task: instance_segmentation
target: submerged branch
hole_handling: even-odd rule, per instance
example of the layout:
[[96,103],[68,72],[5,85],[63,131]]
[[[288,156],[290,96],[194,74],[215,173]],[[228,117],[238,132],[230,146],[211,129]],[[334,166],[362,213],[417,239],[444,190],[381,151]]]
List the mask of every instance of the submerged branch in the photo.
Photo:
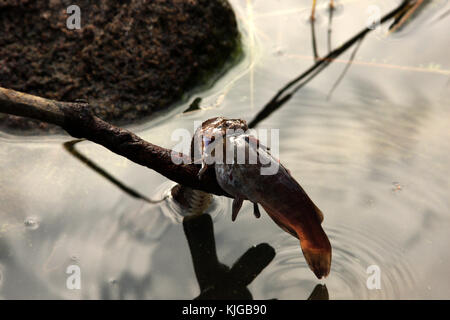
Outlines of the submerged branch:
[[76,149],[75,145],[80,142],[84,141],[84,139],[79,139],[66,142],[63,144],[64,148],[73,156],[95,172],[102,176],[116,186],[121,190],[132,197],[143,200],[149,203],[155,204],[160,202],[164,200],[164,198],[159,200],[152,200],[130,187],[126,185],[116,178],[109,173],[104,169],[82,154]]
[[[219,186],[213,173],[206,171],[201,180],[198,177],[199,167],[193,164],[184,164],[190,157],[181,153],[175,153],[171,150],[147,142],[128,130],[122,129],[100,119],[92,113],[88,103],[84,102],[60,102],[31,95],[0,87],[0,112],[18,116],[22,116],[35,119],[60,126],[73,137],[86,139],[101,145],[113,152],[122,156],[136,163],[154,170],[171,180],[191,188],[201,190],[212,194],[229,196]],[[186,161],[181,164],[176,164],[172,161],[172,156]]]
[[362,42],[364,38],[361,38],[355,47],[355,48],[350,57],[344,69],[341,74],[336,81],[329,92],[327,96],[327,100],[329,100],[331,97],[333,93],[345,76],[351,65]]

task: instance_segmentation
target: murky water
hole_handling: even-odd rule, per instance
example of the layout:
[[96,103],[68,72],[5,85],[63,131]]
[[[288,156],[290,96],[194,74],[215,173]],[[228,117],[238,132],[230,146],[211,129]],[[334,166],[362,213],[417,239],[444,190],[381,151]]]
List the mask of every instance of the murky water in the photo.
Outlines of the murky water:
[[[266,242],[276,249],[276,256],[248,287],[255,299],[307,299],[317,284],[325,284],[330,299],[403,298],[450,298],[449,213],[449,159],[450,46],[448,34],[450,2],[436,0],[427,6],[404,28],[387,36],[384,29],[372,32],[362,42],[351,66],[328,100],[329,92],[345,68],[353,49],[344,54],[303,88],[286,104],[261,123],[260,128],[280,128],[280,158],[325,214],[324,227],[333,246],[332,271],[327,279],[319,282],[307,267],[296,239],[281,230],[264,214],[258,221],[254,218],[251,204],[246,202],[236,222],[231,222],[230,199],[216,198],[210,211],[214,223],[215,243],[219,261],[230,267],[251,246]],[[131,197],[66,152],[62,144],[68,137],[21,138],[2,135],[0,155],[0,298],[171,298],[192,299],[200,293],[188,244],[177,208],[169,198],[153,205]],[[133,128],[140,136],[158,145],[172,147],[177,143],[168,139],[175,128],[193,129],[193,122],[220,115],[251,120],[282,86],[314,63],[309,19],[310,1],[232,0],[241,27],[246,57],[211,88],[196,95],[203,98],[201,111],[182,114],[194,97],[153,122]],[[79,151],[130,187],[154,200],[162,199],[174,184],[156,173],[128,161],[92,143],[82,142],[77,147]],[[333,17],[329,41],[327,1],[319,1],[315,29],[318,55],[323,57],[328,51],[328,42],[334,49],[367,25],[373,1],[341,0]],[[68,290],[66,269],[71,265],[80,266],[81,290]],[[374,265],[379,267],[381,288],[372,290],[367,287],[368,268]],[[379,1],[381,14],[393,9],[400,1]]]

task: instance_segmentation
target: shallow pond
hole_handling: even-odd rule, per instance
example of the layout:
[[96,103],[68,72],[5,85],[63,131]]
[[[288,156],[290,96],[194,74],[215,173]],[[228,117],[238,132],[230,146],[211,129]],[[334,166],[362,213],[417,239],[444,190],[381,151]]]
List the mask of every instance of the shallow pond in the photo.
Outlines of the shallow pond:
[[[254,218],[251,204],[246,202],[236,222],[231,222],[231,199],[216,197],[210,211],[214,224],[215,243],[220,263],[230,266],[253,245],[267,243],[275,248],[276,256],[248,287],[254,299],[307,299],[317,284],[325,284],[329,299],[424,298],[450,298],[449,211],[449,120],[450,84],[449,1],[436,0],[425,6],[402,30],[386,35],[386,24],[367,35],[360,45],[349,68],[330,96],[330,91],[345,69],[354,49],[347,51],[295,94],[291,100],[260,123],[257,128],[280,129],[280,159],[325,214],[324,227],[334,248],[331,274],[324,280],[317,280],[305,263],[297,240],[277,227],[264,212],[260,220]],[[0,145],[0,298],[59,298],[78,299],[117,298],[192,299],[200,293],[189,248],[179,214],[169,198],[155,205],[133,198],[65,151],[62,143],[71,139],[65,136],[22,138],[1,134]],[[314,63],[309,17],[311,1],[285,0],[231,0],[242,31],[245,57],[210,88],[199,92],[154,121],[130,128],[146,140],[169,148],[178,143],[170,139],[171,133],[178,128],[194,129],[194,122],[220,115],[251,120],[281,87]],[[318,1],[315,29],[318,56],[323,56],[364,28],[374,11],[372,0],[337,0],[330,30],[327,0]],[[89,141],[77,145],[78,150],[123,183],[152,199],[162,199],[174,184],[155,172],[139,166]],[[81,271],[81,290],[67,289],[67,268],[74,265]],[[367,283],[369,266],[377,266],[380,273],[380,289],[368,289]],[[378,9],[384,15],[401,1],[378,1]],[[203,98],[200,111],[182,113],[197,96]]]

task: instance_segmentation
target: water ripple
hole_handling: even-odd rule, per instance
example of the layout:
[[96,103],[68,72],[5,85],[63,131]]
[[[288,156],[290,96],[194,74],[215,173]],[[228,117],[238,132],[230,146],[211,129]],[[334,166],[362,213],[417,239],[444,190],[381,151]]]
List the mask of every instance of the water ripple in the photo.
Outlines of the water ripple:
[[[414,288],[414,278],[411,266],[405,258],[400,248],[390,241],[386,235],[377,235],[376,237],[366,230],[355,229],[342,225],[326,229],[333,247],[332,269],[329,276],[323,281],[329,290],[330,298],[335,299],[390,299],[399,297],[400,292]],[[271,244],[277,249],[277,256],[274,261],[261,276],[256,287],[256,292],[263,294],[265,298],[281,298],[298,299],[307,298],[309,294],[305,289],[314,287],[317,282],[302,256],[297,239],[281,232]],[[365,272],[370,265],[377,265],[381,272],[381,289],[369,290],[366,284],[368,277],[372,275]]]

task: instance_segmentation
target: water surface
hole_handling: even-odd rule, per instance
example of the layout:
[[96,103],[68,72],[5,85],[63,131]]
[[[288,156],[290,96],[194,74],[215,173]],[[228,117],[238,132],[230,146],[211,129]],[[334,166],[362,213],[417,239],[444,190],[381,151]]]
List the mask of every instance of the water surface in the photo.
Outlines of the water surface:
[[[264,214],[258,221],[253,217],[251,205],[246,202],[236,222],[231,222],[230,199],[216,198],[211,212],[219,261],[230,266],[251,246],[266,242],[276,249],[276,257],[248,287],[256,299],[307,299],[317,284],[326,284],[330,299],[421,298],[446,298],[450,297],[449,214],[449,121],[450,83],[449,2],[432,1],[398,32],[386,36],[385,29],[370,33],[361,44],[347,73],[328,99],[329,92],[342,73],[353,50],[349,50],[303,88],[285,105],[259,124],[259,128],[280,129],[280,159],[325,214],[324,227],[333,246],[332,271],[327,279],[319,282],[307,267],[296,239],[281,230]],[[66,152],[61,144],[71,138],[64,136],[29,138],[12,137],[2,134],[0,144],[0,298],[61,298],[76,299],[119,298],[192,299],[200,293],[181,220],[170,198],[154,205],[131,197]],[[199,93],[155,121],[131,128],[140,136],[158,145],[173,147],[177,141],[170,141],[170,133],[179,128],[193,129],[193,122],[220,115],[251,120],[282,86],[314,63],[309,16],[311,1],[230,0],[239,19],[245,53],[245,58],[211,88]],[[139,166],[93,143],[81,142],[78,150],[130,187],[153,199],[162,199],[174,184],[155,172]],[[328,12],[326,1],[319,1],[315,28],[318,54],[323,57],[328,51],[328,42],[335,48],[367,25],[372,0],[338,1],[328,41]],[[79,265],[83,283],[80,290],[69,290],[66,286],[68,265]],[[366,268],[376,264],[381,270],[381,290],[368,290]],[[202,97],[201,110],[182,114],[196,96]],[[380,13],[391,11],[400,1],[379,1]]]

